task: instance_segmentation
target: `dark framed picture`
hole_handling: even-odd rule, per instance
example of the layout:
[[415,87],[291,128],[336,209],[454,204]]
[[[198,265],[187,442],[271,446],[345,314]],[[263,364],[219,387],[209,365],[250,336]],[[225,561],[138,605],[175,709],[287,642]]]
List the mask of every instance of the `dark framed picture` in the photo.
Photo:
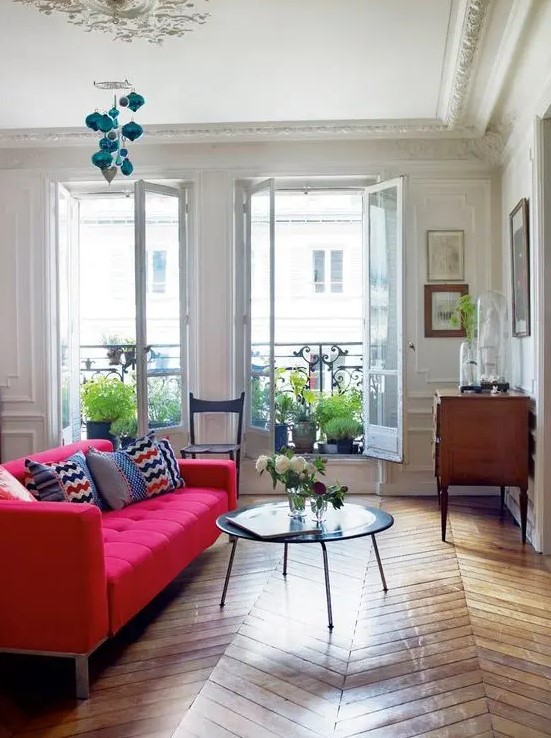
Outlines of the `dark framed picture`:
[[468,293],[468,284],[426,284],[424,288],[424,311],[425,337],[465,337],[465,331],[452,325],[452,317],[456,310],[460,298]]
[[512,334],[516,337],[530,336],[530,285],[529,252],[528,205],[527,199],[523,197],[509,215],[511,252],[512,298]]
[[429,230],[427,234],[427,281],[440,281],[444,282],[453,281],[461,281],[465,278],[464,273],[464,230]]

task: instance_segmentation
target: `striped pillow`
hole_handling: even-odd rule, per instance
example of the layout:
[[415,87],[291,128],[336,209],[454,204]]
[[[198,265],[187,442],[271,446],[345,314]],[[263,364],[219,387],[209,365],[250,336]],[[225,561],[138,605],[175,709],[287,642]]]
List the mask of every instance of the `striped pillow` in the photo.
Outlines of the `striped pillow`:
[[83,453],[79,451],[65,461],[56,463],[40,463],[30,459],[25,460],[27,488],[41,501],[63,501],[92,504],[100,508],[103,506],[87,464]]
[[133,444],[126,447],[122,453],[126,454],[136,465],[140,471],[145,481],[147,496],[151,497],[166,492],[171,491],[172,487],[167,465],[159,449],[154,442],[147,436],[136,440]]
[[155,436],[154,431],[150,431],[147,435],[147,438],[151,439],[159,450],[167,466],[169,476],[172,488],[175,489],[181,488],[185,486],[184,478],[182,478],[176,456],[168,438],[156,439]]

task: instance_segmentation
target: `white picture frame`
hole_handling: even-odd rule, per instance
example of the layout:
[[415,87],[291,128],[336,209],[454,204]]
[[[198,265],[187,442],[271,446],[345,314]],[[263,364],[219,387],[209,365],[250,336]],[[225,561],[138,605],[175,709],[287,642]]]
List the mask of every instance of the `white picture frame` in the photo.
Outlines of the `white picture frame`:
[[460,282],[464,280],[464,230],[428,230],[427,235],[427,282]]

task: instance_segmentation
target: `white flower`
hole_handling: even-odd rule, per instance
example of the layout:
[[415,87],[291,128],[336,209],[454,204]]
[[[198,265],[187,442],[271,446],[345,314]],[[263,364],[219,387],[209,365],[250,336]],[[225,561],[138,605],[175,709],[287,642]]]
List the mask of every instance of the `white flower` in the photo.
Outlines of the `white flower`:
[[312,475],[316,473],[317,471],[316,466],[312,463],[307,463],[306,466],[306,471],[308,475]]
[[263,472],[267,467],[268,462],[268,458],[266,455],[262,455],[260,456],[259,456],[256,462],[255,469],[256,467],[257,472]]
[[274,465],[275,470],[278,474],[282,474],[288,471],[290,467],[290,461],[286,456],[282,455],[276,455]]
[[290,467],[293,472],[300,474],[305,470],[306,466],[306,460],[301,456],[293,456],[290,460]]

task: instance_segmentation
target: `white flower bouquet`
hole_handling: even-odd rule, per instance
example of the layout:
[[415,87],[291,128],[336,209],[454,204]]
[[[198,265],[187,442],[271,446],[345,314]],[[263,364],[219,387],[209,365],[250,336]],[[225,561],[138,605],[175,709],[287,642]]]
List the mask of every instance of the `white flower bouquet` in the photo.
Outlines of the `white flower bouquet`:
[[291,507],[304,512],[306,499],[311,495],[312,489],[319,475],[324,475],[327,460],[321,457],[317,457],[310,461],[301,456],[295,455],[291,449],[283,449],[279,452],[270,456],[264,455],[259,456],[256,462],[256,470],[262,475],[265,471],[271,475],[274,490],[278,482],[282,484],[288,494]]

